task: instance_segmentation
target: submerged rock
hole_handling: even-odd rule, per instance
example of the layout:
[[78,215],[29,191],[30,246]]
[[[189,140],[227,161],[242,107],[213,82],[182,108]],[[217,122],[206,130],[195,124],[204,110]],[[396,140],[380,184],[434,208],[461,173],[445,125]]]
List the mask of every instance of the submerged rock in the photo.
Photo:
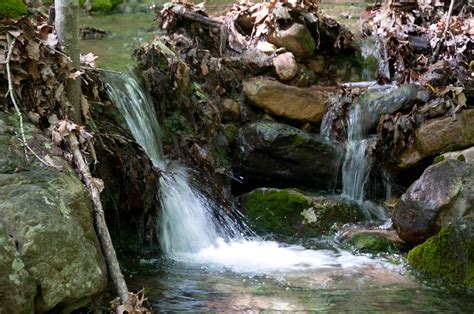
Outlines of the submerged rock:
[[268,42],[272,43],[278,47],[282,47],[293,53],[296,57],[301,58],[305,58],[312,55],[316,48],[316,44],[310,32],[305,25],[298,23],[292,23],[289,27],[283,28],[279,28],[270,33],[267,38]]
[[448,225],[473,211],[474,197],[474,165],[456,160],[446,160],[431,166],[426,169],[421,177],[411,185],[407,191],[401,196],[400,200],[395,209],[393,216],[393,221],[400,238],[410,243],[421,243],[431,236],[435,234]]
[[274,80],[262,78],[254,78],[244,82],[243,89],[245,95],[252,105],[259,107],[275,115],[298,121],[314,123],[320,123],[326,109],[327,96],[320,92],[286,85]]
[[293,189],[281,189],[259,188],[241,197],[241,204],[252,228],[259,234],[272,233],[290,236],[318,236],[335,230],[335,226],[347,223],[352,223],[357,222],[363,219],[363,214],[359,207],[356,203],[332,196],[310,196]]
[[266,121],[261,121],[248,124],[240,128],[234,148],[233,161],[233,167],[245,177],[257,179],[261,178],[285,181],[287,184],[294,183],[318,189],[333,189],[340,167],[341,153],[338,148],[318,135],[310,134],[298,129],[281,123]]
[[474,109],[469,109],[461,112],[452,117],[446,117],[429,120],[420,126],[415,133],[415,141],[414,145],[401,153],[399,167],[406,168],[416,166],[419,162],[428,157],[435,156],[442,153],[471,146],[474,145]]
[[409,252],[407,259],[410,265],[422,274],[436,279],[440,279],[448,283],[459,285],[470,288],[474,288],[474,216],[470,216],[469,218],[458,221],[451,225],[445,227],[437,234],[430,238],[422,244],[417,246]]
[[366,229],[352,228],[343,231],[340,237],[342,241],[351,244],[358,252],[377,253],[389,253],[398,251],[404,247],[404,243],[398,236],[395,230],[371,229]]

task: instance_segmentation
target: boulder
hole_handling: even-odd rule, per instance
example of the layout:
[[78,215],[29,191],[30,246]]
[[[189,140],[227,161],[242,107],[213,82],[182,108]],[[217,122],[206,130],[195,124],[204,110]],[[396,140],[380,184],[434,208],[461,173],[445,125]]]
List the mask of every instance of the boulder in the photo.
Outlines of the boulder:
[[304,122],[317,123],[321,122],[323,116],[326,109],[327,96],[320,92],[308,89],[300,88],[286,85],[274,80],[262,78],[254,78],[244,82],[243,89],[245,95],[252,105],[262,108],[272,114],[293,120]]
[[419,179],[413,183],[401,197],[393,213],[393,219],[394,225],[401,239],[407,242],[416,244],[421,243],[438,232],[444,227],[466,215],[473,211],[474,207],[474,165],[456,160],[446,160],[428,167]]
[[281,81],[288,81],[294,78],[298,71],[298,66],[295,59],[294,55],[290,52],[286,52],[277,56],[273,59],[273,63],[276,72]]
[[474,109],[469,109],[461,112],[452,117],[446,117],[429,120],[422,124],[415,132],[415,142],[412,146],[401,153],[399,166],[402,168],[407,168],[418,165],[420,161],[426,158],[435,156],[441,153],[448,152],[453,150],[460,149],[474,145]]
[[419,272],[429,278],[441,280],[447,283],[466,287],[471,289],[474,288],[474,216],[470,216],[445,227],[437,234],[433,236],[423,243],[417,246],[410,251],[407,257],[408,263]]
[[404,247],[404,241],[400,239],[395,230],[374,229],[349,228],[341,232],[340,239],[344,242],[349,244],[354,247],[356,251],[366,253],[392,253],[398,251]]
[[294,236],[303,236],[312,237],[321,235],[329,232],[336,231],[336,227],[346,223],[354,223],[362,220],[364,216],[361,210],[357,204],[337,197],[323,196],[314,196],[292,189],[284,189],[260,188],[240,197],[240,202],[251,227],[259,234],[274,233],[279,235]]
[[392,114],[399,111],[411,108],[417,101],[427,101],[428,94],[424,88],[419,85],[413,84],[406,84],[406,85],[383,91],[369,91],[363,94],[358,100],[357,105],[360,109],[360,114],[359,119],[361,119],[360,124],[363,129],[363,133],[367,134],[374,130],[379,122],[381,114]]
[[16,249],[14,241],[5,230],[4,226],[0,222],[0,313],[10,313],[14,311],[17,313],[34,313],[34,298],[36,294],[36,283],[27,271],[19,253]]
[[283,28],[279,28],[273,31],[268,35],[267,40],[278,47],[282,47],[293,53],[296,57],[302,59],[308,57],[312,55],[316,48],[316,44],[310,32],[305,25],[298,23],[292,23],[289,27]]
[[318,189],[332,189],[338,177],[342,153],[337,147],[320,136],[307,133],[299,129],[280,123],[268,121],[258,121],[246,125],[240,128],[234,145],[233,166],[235,170],[247,178],[277,180],[284,181],[286,186],[290,184],[297,184]]

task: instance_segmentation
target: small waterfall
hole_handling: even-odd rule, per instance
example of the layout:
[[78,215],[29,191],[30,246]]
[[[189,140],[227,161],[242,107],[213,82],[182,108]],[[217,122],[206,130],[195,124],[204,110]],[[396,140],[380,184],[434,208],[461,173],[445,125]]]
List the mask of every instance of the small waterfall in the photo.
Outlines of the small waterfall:
[[183,252],[197,252],[202,249],[216,244],[219,236],[226,236],[227,231],[219,228],[214,222],[212,210],[213,207],[205,197],[191,187],[186,169],[178,164],[170,162],[164,155],[161,140],[161,131],[152,102],[133,76],[108,76],[109,84],[108,92],[111,99],[117,106],[124,117],[136,141],[141,145],[156,167],[161,170],[160,185],[160,198],[162,205],[159,230],[160,245],[165,253],[172,254]]

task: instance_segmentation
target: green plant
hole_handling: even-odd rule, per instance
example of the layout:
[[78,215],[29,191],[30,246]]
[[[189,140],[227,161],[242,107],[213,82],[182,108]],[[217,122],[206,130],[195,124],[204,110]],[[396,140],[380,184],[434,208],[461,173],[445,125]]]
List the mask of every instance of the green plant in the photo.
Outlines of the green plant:
[[28,12],[26,5],[24,4],[22,0],[2,0],[0,3],[0,19],[7,18],[16,18],[27,14]]

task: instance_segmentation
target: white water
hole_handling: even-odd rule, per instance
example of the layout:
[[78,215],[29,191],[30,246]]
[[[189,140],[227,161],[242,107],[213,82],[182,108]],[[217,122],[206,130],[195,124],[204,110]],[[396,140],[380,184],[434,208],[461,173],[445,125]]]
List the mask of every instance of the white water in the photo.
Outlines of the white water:
[[265,241],[258,239],[246,239],[238,233],[239,227],[229,219],[222,219],[224,225],[218,225],[214,216],[214,205],[195,189],[191,185],[185,168],[175,163],[170,163],[163,154],[161,143],[161,133],[152,102],[133,77],[110,77],[109,94],[114,103],[118,106],[136,140],[144,149],[156,167],[162,171],[160,182],[160,196],[162,211],[159,223],[159,237],[162,250],[170,257],[180,261],[215,267],[221,267],[241,273],[263,273],[305,269],[358,267],[364,265],[382,264],[364,256],[355,256],[346,252],[334,252],[326,250],[307,250],[300,246],[290,246],[271,241]]

